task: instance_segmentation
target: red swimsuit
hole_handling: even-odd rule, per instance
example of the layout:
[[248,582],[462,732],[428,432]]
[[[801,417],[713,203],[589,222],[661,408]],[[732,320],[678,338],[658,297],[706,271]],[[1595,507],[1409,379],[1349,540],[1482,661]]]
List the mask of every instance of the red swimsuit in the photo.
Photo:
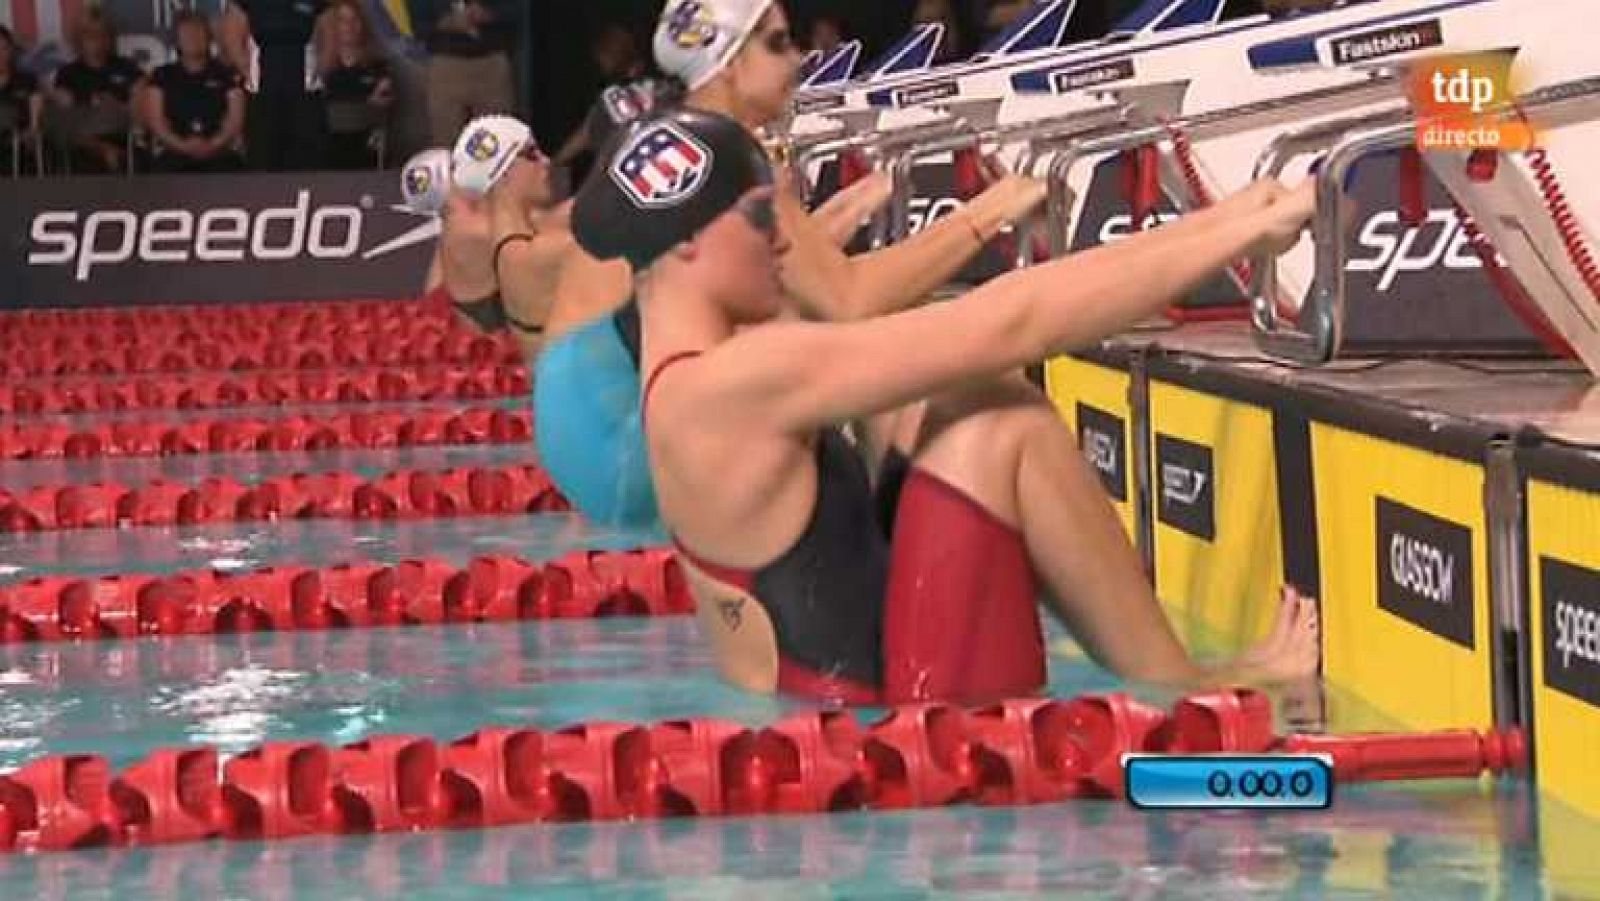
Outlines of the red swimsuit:
[[[677,550],[709,576],[753,596],[773,623],[779,654],[778,689],[784,692],[857,704],[933,699],[975,702],[1031,693],[1044,684],[1045,664],[1032,573],[1021,536],[959,490],[891,453],[876,495],[862,459],[839,429],[827,428],[816,434],[817,497],[810,521],[797,542],[771,563],[749,571],[708,562],[676,540]],[[647,381],[641,402],[646,405],[655,381],[668,366],[699,354],[685,353],[664,359]]]

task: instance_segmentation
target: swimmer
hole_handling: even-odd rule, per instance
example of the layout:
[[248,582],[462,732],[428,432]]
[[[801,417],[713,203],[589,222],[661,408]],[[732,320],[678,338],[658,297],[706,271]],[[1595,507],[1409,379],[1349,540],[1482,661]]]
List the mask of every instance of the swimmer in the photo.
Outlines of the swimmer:
[[[721,115],[685,109],[637,126],[578,194],[571,219],[579,243],[597,259],[625,259],[635,271],[643,324],[643,419],[657,493],[721,672],[738,686],[859,704],[935,699],[974,703],[1034,692],[1045,683],[1044,655],[1035,599],[1040,593],[1094,659],[1121,678],[1181,688],[1298,679],[1316,671],[1319,637],[1312,603],[1285,589],[1272,635],[1238,659],[1219,667],[1196,663],[1179,643],[1095,477],[1055,411],[997,377],[1060,352],[1087,346],[1162,310],[1239,257],[1291,248],[1314,210],[1311,183],[1290,192],[1267,180],[1179,220],[1119,242],[1001,276],[957,300],[850,323],[814,323],[784,317],[783,272],[793,254],[774,175],[760,146],[740,123]],[[841,426],[936,396],[908,453],[904,478],[873,481]],[[641,168],[672,163],[682,176],[670,183],[632,179]]]
[[424,297],[450,304],[459,314],[483,331],[497,331],[504,327],[504,316],[496,281],[487,264],[493,243],[484,202],[454,190],[450,149],[434,147],[417,153],[400,169],[403,205],[415,214],[440,218],[440,234],[424,283]]
[[[468,123],[453,152],[454,179],[466,192],[486,196],[491,218],[488,271],[495,279],[508,315],[543,327],[543,344],[535,348],[533,401],[536,444],[541,462],[563,494],[590,520],[603,526],[656,527],[659,521],[638,418],[638,314],[632,298],[632,277],[627,265],[591,259],[572,243],[564,205],[549,207],[543,194],[522,192],[516,185],[540,185],[539,176],[527,170],[549,167],[548,161],[528,150],[533,141],[524,125],[506,117],[491,117]],[[950,221],[930,228],[895,251],[871,254],[889,265],[862,265],[855,289],[840,288],[839,303],[814,305],[809,312],[823,318],[899,308],[918,300],[966,264],[979,250],[968,224]],[[874,175],[837,196],[808,218],[817,239],[844,260],[839,249],[889,194],[887,178]],[[589,126],[591,141],[608,148],[634,117],[675,100],[657,90],[641,90],[615,103],[615,93],[603,95]],[[1020,199],[1017,182],[1008,182],[973,200],[987,222],[1009,221],[1013,210],[1031,210],[1042,196]]]
[[[827,222],[808,212],[787,173],[779,173],[775,205],[788,241],[780,267],[786,297],[794,312],[809,318],[838,321],[868,318],[923,303],[951,280],[1003,230],[1033,214],[1045,197],[1042,181],[1007,174],[961,208],[891,247],[847,257]],[[758,137],[788,115],[799,78],[801,55],[793,39],[784,7],[775,0],[668,0],[660,15],[652,42],[658,67],[687,86],[683,106],[721,113],[740,122]]]

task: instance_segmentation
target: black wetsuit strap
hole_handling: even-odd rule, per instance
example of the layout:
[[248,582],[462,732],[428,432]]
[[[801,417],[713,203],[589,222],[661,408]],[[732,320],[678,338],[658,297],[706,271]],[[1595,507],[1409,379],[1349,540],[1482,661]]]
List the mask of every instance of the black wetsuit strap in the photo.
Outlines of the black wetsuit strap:
[[455,309],[471,321],[483,332],[492,333],[504,329],[508,320],[498,293],[470,301],[451,301]]
[[637,298],[630,298],[613,316],[613,323],[618,333],[619,338],[632,359],[635,369],[640,367],[642,340],[642,326]]
[[542,335],[546,328],[541,324],[530,324],[513,316],[509,311],[504,309],[504,305],[502,302],[502,315],[506,323],[513,329],[526,335]]

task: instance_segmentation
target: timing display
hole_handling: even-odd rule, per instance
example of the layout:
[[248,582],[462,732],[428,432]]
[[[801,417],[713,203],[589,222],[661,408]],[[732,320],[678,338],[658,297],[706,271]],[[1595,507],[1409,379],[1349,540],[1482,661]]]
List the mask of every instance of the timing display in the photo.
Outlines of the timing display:
[[1333,772],[1331,759],[1325,755],[1162,755],[1130,754],[1123,757],[1127,799],[1140,809],[1325,809],[1331,806],[1333,795]]

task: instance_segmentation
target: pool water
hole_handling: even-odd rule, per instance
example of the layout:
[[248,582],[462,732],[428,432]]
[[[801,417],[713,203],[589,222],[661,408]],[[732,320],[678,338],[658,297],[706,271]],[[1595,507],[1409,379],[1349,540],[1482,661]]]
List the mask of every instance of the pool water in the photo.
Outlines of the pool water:
[[[1330,812],[1270,814],[1147,814],[1107,800],[1015,809],[954,808],[896,813],[522,826],[488,830],[0,856],[0,899],[408,899],[500,897],[740,898],[1061,897],[1084,898],[1533,898],[1554,896],[1541,870],[1532,799],[1520,782],[1450,781],[1343,789]],[[155,748],[207,743],[230,755],[267,740],[303,739],[338,745],[376,734],[422,734],[446,741],[492,724],[555,728],[583,721],[717,717],[760,726],[807,705],[739,692],[718,681],[690,619],[524,623],[0,647],[0,771],[49,753],[98,753],[119,768]],[[574,516],[553,514],[403,523],[315,521],[0,536],[0,582],[33,576],[396,560],[427,555],[459,564],[479,553],[510,553],[541,561],[574,549],[659,543],[661,536],[595,531]],[[0,485],[219,470],[241,477],[280,471],[527,462],[532,446],[318,454],[252,454],[183,459],[0,464]],[[1050,693],[1058,697],[1121,688],[1057,630],[1053,636]],[[1279,698],[1284,728],[1337,728],[1355,701],[1319,690]],[[1147,700],[1166,705],[1172,697],[1139,692]]]
[[[533,892],[648,898],[1035,895],[1116,898],[1229,898],[1538,897],[1543,893],[1528,800],[1522,787],[1457,780],[1409,787],[1364,787],[1341,791],[1334,809],[1325,813],[1156,815],[1101,800],[1007,810],[960,808],[900,813],[515,827],[496,830],[80,852],[0,859],[0,898],[464,898]],[[587,720],[646,721],[710,715],[759,726],[806,705],[738,692],[717,680],[690,619],[526,623],[4,647],[0,653],[0,768],[48,753],[95,752],[121,766],[157,747],[204,743],[234,753],[265,740],[297,738],[344,744],[378,732],[453,738],[492,723],[553,728]],[[1052,660],[1051,695],[1117,689],[1103,671],[1074,654]]]

